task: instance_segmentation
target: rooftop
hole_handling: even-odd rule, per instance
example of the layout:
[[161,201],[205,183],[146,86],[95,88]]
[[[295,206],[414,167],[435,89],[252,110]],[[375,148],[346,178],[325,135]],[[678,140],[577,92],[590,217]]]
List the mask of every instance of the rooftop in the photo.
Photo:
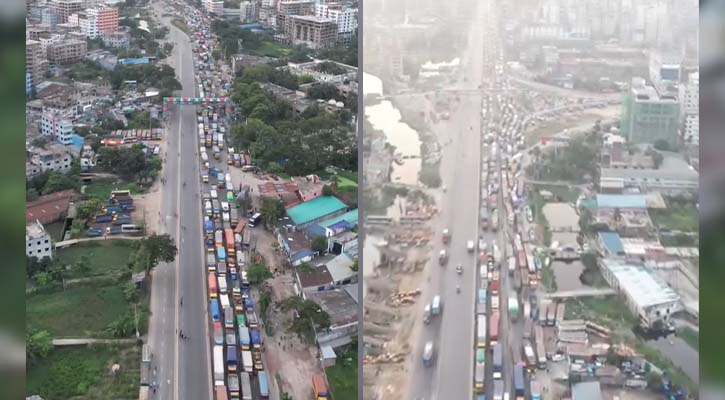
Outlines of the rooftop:
[[353,225],[353,226],[357,226],[359,218],[359,211],[356,207],[356,209],[349,211],[346,213],[336,217],[331,218],[327,220],[320,222],[319,225],[325,228],[330,228],[339,222],[344,221],[349,223]]
[[647,208],[647,197],[644,195],[625,195],[603,194],[596,194],[596,203],[598,208]]
[[334,258],[328,262],[327,262],[326,266],[334,282],[339,282],[344,280],[349,279],[358,274],[352,270],[353,261],[350,257],[343,253]]
[[314,199],[291,208],[286,211],[288,215],[296,225],[301,225],[320,218],[346,208],[345,204],[334,196],[321,196]]
[[601,260],[606,267],[615,277],[618,282],[621,289],[624,290],[639,308],[645,308],[656,305],[679,301],[681,297],[669,287],[658,279],[645,266],[627,263],[619,260],[609,259]]
[[608,251],[613,254],[623,254],[624,250],[619,234],[614,232],[599,232],[598,236]]
[[70,201],[75,195],[72,189],[54,193],[48,195],[42,196],[35,201],[26,203],[26,222],[33,222],[48,216],[54,216],[59,215],[67,211],[69,206]]
[[591,381],[589,382],[581,382],[573,384],[571,389],[572,395],[572,400],[603,400],[600,387],[600,383],[596,381]]
[[310,299],[314,301],[321,306],[321,308],[329,314],[331,319],[331,325],[346,325],[358,321],[358,308],[356,303],[345,290],[339,289],[311,293],[306,296]]
[[330,285],[333,281],[331,274],[325,266],[320,267],[298,268],[297,273],[301,286],[304,288],[316,287]]
[[26,239],[34,239],[43,237],[47,235],[47,233],[45,229],[41,223],[36,221],[26,226]]
[[291,15],[287,17],[291,19],[302,20],[317,23],[334,23],[334,20],[327,18],[311,15]]

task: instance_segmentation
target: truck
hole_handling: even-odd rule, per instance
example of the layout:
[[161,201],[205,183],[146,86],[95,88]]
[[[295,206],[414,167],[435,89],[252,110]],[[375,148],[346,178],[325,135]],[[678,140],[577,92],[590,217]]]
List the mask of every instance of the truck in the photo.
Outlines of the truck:
[[253,400],[251,385],[251,380],[249,372],[242,372],[240,375],[242,393],[241,394],[241,400]]
[[491,289],[492,295],[496,296],[497,295],[499,294],[500,282],[498,279],[494,279],[491,283]]
[[225,328],[233,328],[234,326],[234,316],[233,309],[230,307],[226,307],[223,309],[224,315],[224,324]]
[[532,318],[531,309],[531,304],[529,301],[525,301],[523,307],[523,315],[525,318],[530,319]]
[[476,393],[483,393],[484,389],[485,371],[485,364],[475,364],[475,373],[474,388]]
[[218,278],[218,284],[219,292],[222,293],[227,293],[227,281],[225,276],[220,274],[220,275]]
[[265,399],[269,397],[269,388],[267,379],[267,375],[265,371],[260,371],[258,374],[259,388],[260,394],[260,398]]
[[492,310],[499,310],[499,305],[500,299],[498,295],[494,295],[492,298]]
[[478,288],[478,292],[476,310],[477,315],[485,315],[486,313],[486,301],[487,297],[486,294],[486,290],[482,288]]
[[264,369],[262,358],[261,351],[257,350],[258,351],[252,351],[253,360],[254,368],[257,371],[263,371]]
[[511,277],[516,269],[516,258],[512,256],[508,258],[508,268],[509,274]]
[[225,329],[225,342],[227,346],[237,346],[237,338],[234,329]]
[[262,345],[262,343],[261,336],[259,331],[255,329],[250,330],[251,343],[253,348],[256,349],[261,349]]
[[224,344],[224,340],[223,329],[221,323],[217,321],[218,322],[213,322],[212,327],[213,336],[215,344],[219,345],[223,345]]
[[554,303],[549,303],[546,307],[546,318],[545,322],[547,326],[553,326],[555,325],[556,307]]
[[227,393],[227,388],[223,385],[219,386],[215,386],[216,400],[228,400]]
[[214,376],[214,382],[215,386],[223,386],[225,382],[224,383],[225,374],[224,367],[223,346],[219,345],[215,345],[213,349]]
[[431,304],[426,304],[424,307],[423,316],[423,320],[425,324],[429,324],[430,323],[431,315]]
[[492,213],[491,214],[491,221],[490,226],[491,230],[495,232],[496,231],[498,230],[499,218],[499,214],[498,209],[494,209]]
[[525,392],[524,369],[521,364],[514,365],[514,394],[515,400],[525,400]]
[[434,352],[434,346],[432,341],[429,341],[425,344],[422,357],[424,365],[427,367],[431,366],[433,362]]
[[540,384],[536,381],[531,379],[530,384],[530,399],[533,400],[542,400]]
[[493,378],[496,380],[501,380],[502,378],[503,361],[502,356],[502,349],[500,343],[494,343],[493,346]]
[[493,383],[494,387],[493,394],[493,400],[503,400],[504,393],[504,385],[502,380],[495,380]]
[[212,317],[212,321],[220,321],[220,311],[219,304],[217,299],[211,299],[210,302],[210,308]]
[[500,315],[498,311],[493,311],[490,317],[489,324],[489,339],[492,345],[496,343],[498,339],[499,329],[499,323]]
[[246,372],[252,373],[253,371],[253,363],[251,351],[247,350],[243,350],[242,353],[242,357],[243,371]]
[[247,319],[248,325],[250,329],[257,329],[258,327],[258,321],[256,315],[253,310],[250,310],[249,303],[245,302],[245,304],[248,308],[246,312]]
[[431,314],[435,316],[436,315],[440,314],[441,310],[441,304],[440,295],[436,295],[433,297],[431,309]]
[[524,340],[522,346],[524,359],[526,363],[527,368],[532,372],[536,369],[537,365],[537,361],[534,352],[533,348],[529,340]]
[[486,338],[487,334],[486,317],[485,315],[477,315],[477,337],[476,335],[477,342],[477,348],[486,348]]
[[238,367],[238,355],[236,346],[227,346],[227,368],[229,372],[236,372]]
[[509,317],[511,321],[515,321],[518,319],[519,313],[519,308],[518,299],[515,297],[509,297],[508,300],[508,309]]
[[239,334],[240,349],[244,350],[250,350],[251,348],[251,342],[249,330],[250,329],[245,326],[239,326],[238,330]]
[[227,374],[227,381],[230,397],[235,398],[239,398],[240,394],[240,388],[239,384],[240,384],[238,375],[235,373],[231,374]]
[[481,207],[480,208],[480,217],[481,229],[485,231],[489,230],[489,215],[487,207],[483,206]]
[[314,374],[312,377],[312,383],[314,395],[314,400],[328,400],[332,398],[329,391],[324,377],[320,374]]
[[544,339],[543,330],[542,326],[536,325],[534,328],[534,337],[536,344],[536,350],[538,369],[545,369],[547,361]]

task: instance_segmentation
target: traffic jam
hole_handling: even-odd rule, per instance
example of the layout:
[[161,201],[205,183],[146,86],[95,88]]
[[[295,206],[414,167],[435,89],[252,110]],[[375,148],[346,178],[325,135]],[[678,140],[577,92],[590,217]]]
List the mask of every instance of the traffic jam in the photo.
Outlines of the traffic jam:
[[[259,217],[254,215],[247,224],[238,222],[239,212],[236,201],[239,185],[235,186],[227,169],[231,166],[241,167],[249,163],[249,155],[236,152],[226,144],[229,112],[230,108],[221,102],[204,100],[204,105],[197,106],[198,139],[202,188],[200,205],[204,216],[203,225],[207,280],[209,322],[212,334],[211,353],[212,357],[214,393],[217,400],[236,399],[248,400],[269,397],[269,382],[262,358],[263,344],[259,321],[255,312],[255,303],[250,295],[250,283],[248,278],[250,233],[249,229]],[[188,13],[194,14],[187,17],[195,28],[192,35],[198,98],[221,98],[226,95],[231,83],[223,79],[221,61],[212,60],[211,53],[217,42],[206,27],[199,23],[202,19],[196,10],[186,8]]]

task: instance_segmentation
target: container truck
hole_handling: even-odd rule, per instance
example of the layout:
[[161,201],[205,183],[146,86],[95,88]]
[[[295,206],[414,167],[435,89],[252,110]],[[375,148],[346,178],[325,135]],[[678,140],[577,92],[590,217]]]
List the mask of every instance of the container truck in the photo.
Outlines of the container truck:
[[545,348],[543,329],[540,325],[536,325],[534,328],[536,347],[537,362],[539,369],[545,369],[547,360]]
[[498,311],[493,311],[490,317],[489,324],[489,338],[492,345],[497,343],[499,331],[499,321],[500,315]]
[[492,310],[499,310],[499,305],[500,299],[498,295],[497,294],[492,297]]
[[485,371],[485,365],[481,364],[475,364],[475,384],[474,386],[476,393],[483,393],[484,389]]
[[477,315],[485,315],[486,313],[486,301],[487,297],[486,294],[486,290],[482,288],[478,288],[478,293],[476,311]]
[[508,258],[508,267],[509,275],[513,275],[513,274],[516,269],[516,258],[512,256]]
[[223,346],[219,345],[215,345],[213,349],[214,376],[214,382],[215,386],[223,386],[225,382],[224,381],[225,375],[224,371],[224,367]]
[[254,369],[257,371],[261,371],[265,370],[263,365],[261,351],[252,351]]
[[225,329],[225,342],[227,346],[237,346],[237,341],[236,334],[234,330],[235,329]]
[[227,381],[230,397],[234,398],[235,399],[240,397],[240,392],[239,379],[238,374],[235,373],[231,374],[227,374]]
[[504,385],[502,380],[495,380],[493,383],[494,387],[493,394],[493,399],[496,400],[503,400]]
[[269,390],[266,372],[262,371],[261,370],[258,374],[259,388],[260,394],[260,398],[264,399],[269,398]]
[[524,369],[522,365],[518,364],[514,366],[514,392],[515,400],[525,400],[525,392]]
[[241,400],[253,400],[251,385],[251,380],[249,372],[242,372],[240,375],[241,387],[242,391],[241,396]]
[[249,304],[251,303],[245,303],[246,306],[247,304],[247,308],[248,308],[246,313],[248,325],[250,329],[257,329],[258,327],[258,321],[256,315],[253,311],[249,309]]
[[220,296],[220,302],[222,309],[226,308],[231,307],[231,304],[228,295],[224,294]]
[[477,348],[486,348],[486,335],[487,331],[486,320],[486,315],[477,315]]
[[314,400],[328,400],[332,398],[329,391],[324,377],[320,374],[314,374],[312,377],[312,381],[314,396]]
[[227,328],[233,328],[234,326],[234,316],[233,309],[230,307],[225,307],[223,308],[224,316],[224,327]]
[[515,321],[518,319],[519,313],[519,306],[518,301],[516,297],[509,297],[508,300],[508,308],[509,318],[511,321]]
[[218,301],[217,299],[211,299],[210,302],[210,308],[212,316],[212,320],[215,321],[220,321],[220,311]]
[[502,373],[503,365],[501,344],[497,343],[493,345],[493,377],[496,381],[502,379]]
[[537,381],[531,379],[530,384],[530,391],[531,397],[530,395],[531,400],[542,400],[540,385]]
[[243,350],[242,353],[243,368],[244,372],[247,372],[252,373],[253,371],[253,363],[251,351],[247,350]]
[[250,329],[245,326],[241,326],[238,328],[239,334],[240,346],[242,350],[243,350],[247,351],[251,349],[251,342],[250,337],[249,330]]
[[251,342],[254,349],[261,349],[262,345],[262,343],[261,336],[259,331],[255,329],[251,329],[250,332]]
[[537,361],[534,352],[533,348],[529,340],[524,340],[522,345],[523,349],[523,354],[526,364],[526,365],[530,372],[535,370],[537,366]]
[[213,336],[215,344],[219,345],[223,345],[224,343],[224,338],[222,326],[220,322],[216,321],[215,321],[212,326]]
[[227,346],[227,361],[226,361],[228,372],[236,372],[238,367],[238,355],[236,346]]
[[224,275],[220,275],[218,278],[218,284],[219,292],[222,293],[227,293],[227,281],[225,276]]

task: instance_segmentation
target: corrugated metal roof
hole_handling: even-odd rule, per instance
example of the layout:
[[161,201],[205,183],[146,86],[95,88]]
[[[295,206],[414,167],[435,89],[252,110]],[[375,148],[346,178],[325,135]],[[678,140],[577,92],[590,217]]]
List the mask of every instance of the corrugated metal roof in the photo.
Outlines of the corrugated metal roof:
[[596,199],[598,208],[638,208],[642,209],[647,208],[647,197],[644,195],[624,195],[602,194],[597,194]]
[[318,219],[346,208],[345,204],[334,196],[322,196],[293,207],[287,210],[288,215],[296,225],[301,225]]

